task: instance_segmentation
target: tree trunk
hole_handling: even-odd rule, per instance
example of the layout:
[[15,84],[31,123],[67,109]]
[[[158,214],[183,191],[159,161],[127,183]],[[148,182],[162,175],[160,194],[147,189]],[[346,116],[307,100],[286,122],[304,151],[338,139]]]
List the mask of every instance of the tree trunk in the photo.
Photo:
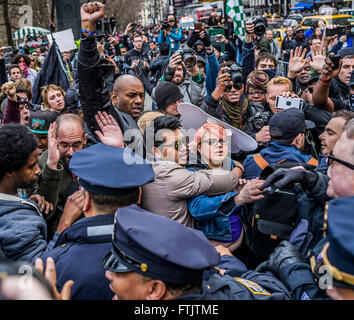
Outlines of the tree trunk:
[[54,23],[55,19],[56,2],[56,1],[57,0],[52,0],[51,3],[51,9],[50,18],[53,23]]
[[5,25],[7,38],[8,46],[14,46],[12,35],[12,30],[11,23],[9,18],[8,9],[8,0],[1,0],[0,3],[2,7],[3,13],[4,23]]

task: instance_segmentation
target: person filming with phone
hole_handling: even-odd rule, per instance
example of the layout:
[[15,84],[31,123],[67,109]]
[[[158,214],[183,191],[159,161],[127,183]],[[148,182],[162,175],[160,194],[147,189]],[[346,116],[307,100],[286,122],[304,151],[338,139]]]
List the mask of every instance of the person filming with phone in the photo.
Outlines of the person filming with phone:
[[332,56],[332,55],[325,59],[325,62],[321,70],[320,80],[314,88],[313,97],[314,103],[320,108],[330,112],[334,112],[342,109],[354,111],[354,48],[346,48],[339,51],[337,55]]

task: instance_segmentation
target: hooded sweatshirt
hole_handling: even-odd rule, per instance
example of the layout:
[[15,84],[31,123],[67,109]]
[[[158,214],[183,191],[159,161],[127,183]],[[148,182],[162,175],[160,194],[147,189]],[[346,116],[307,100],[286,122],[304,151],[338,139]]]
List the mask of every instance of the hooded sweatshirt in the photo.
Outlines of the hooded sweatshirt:
[[47,232],[46,223],[42,216],[41,212],[36,203],[30,200],[24,200],[19,197],[0,193],[0,244],[3,251],[7,258],[11,260],[22,260],[32,262],[50,247],[47,243]]

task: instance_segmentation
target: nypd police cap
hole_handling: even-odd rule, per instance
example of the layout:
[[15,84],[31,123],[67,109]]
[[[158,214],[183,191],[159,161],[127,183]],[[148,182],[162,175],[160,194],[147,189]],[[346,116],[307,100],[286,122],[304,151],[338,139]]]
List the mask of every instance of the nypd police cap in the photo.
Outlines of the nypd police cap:
[[220,259],[220,255],[209,242],[202,232],[184,226],[174,221],[162,216],[148,212],[135,205],[118,209],[116,213],[112,250],[105,258],[102,263],[103,267],[107,270],[115,272],[135,272],[151,278],[174,284],[195,284],[202,281],[203,271],[218,264]]
[[327,242],[323,250],[323,260],[326,266],[330,268],[332,273],[335,286],[340,287],[350,288],[354,289],[354,220],[353,218],[354,196],[332,200],[329,205],[328,212],[328,231]]
[[100,143],[74,153],[69,165],[70,171],[80,179],[79,182],[84,189],[97,194],[117,196],[131,193],[136,191],[139,186],[142,186],[154,180],[154,173],[151,165],[139,156],[126,147],[125,149],[110,146]]

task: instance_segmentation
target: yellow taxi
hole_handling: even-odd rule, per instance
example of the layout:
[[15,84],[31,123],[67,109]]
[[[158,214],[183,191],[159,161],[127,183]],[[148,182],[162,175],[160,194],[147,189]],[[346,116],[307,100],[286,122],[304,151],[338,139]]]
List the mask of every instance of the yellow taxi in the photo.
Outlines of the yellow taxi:
[[354,17],[350,15],[341,14],[337,15],[320,15],[308,16],[304,17],[304,18],[300,24],[301,27],[305,30],[311,28],[314,21],[319,21],[321,26],[322,23],[324,28],[330,25],[337,25],[342,26],[346,25],[350,22],[353,26],[354,24]]
[[283,41],[286,36],[286,30],[288,29],[284,28],[279,28],[271,30],[273,31],[273,39],[275,39],[279,42],[280,48],[281,46]]

